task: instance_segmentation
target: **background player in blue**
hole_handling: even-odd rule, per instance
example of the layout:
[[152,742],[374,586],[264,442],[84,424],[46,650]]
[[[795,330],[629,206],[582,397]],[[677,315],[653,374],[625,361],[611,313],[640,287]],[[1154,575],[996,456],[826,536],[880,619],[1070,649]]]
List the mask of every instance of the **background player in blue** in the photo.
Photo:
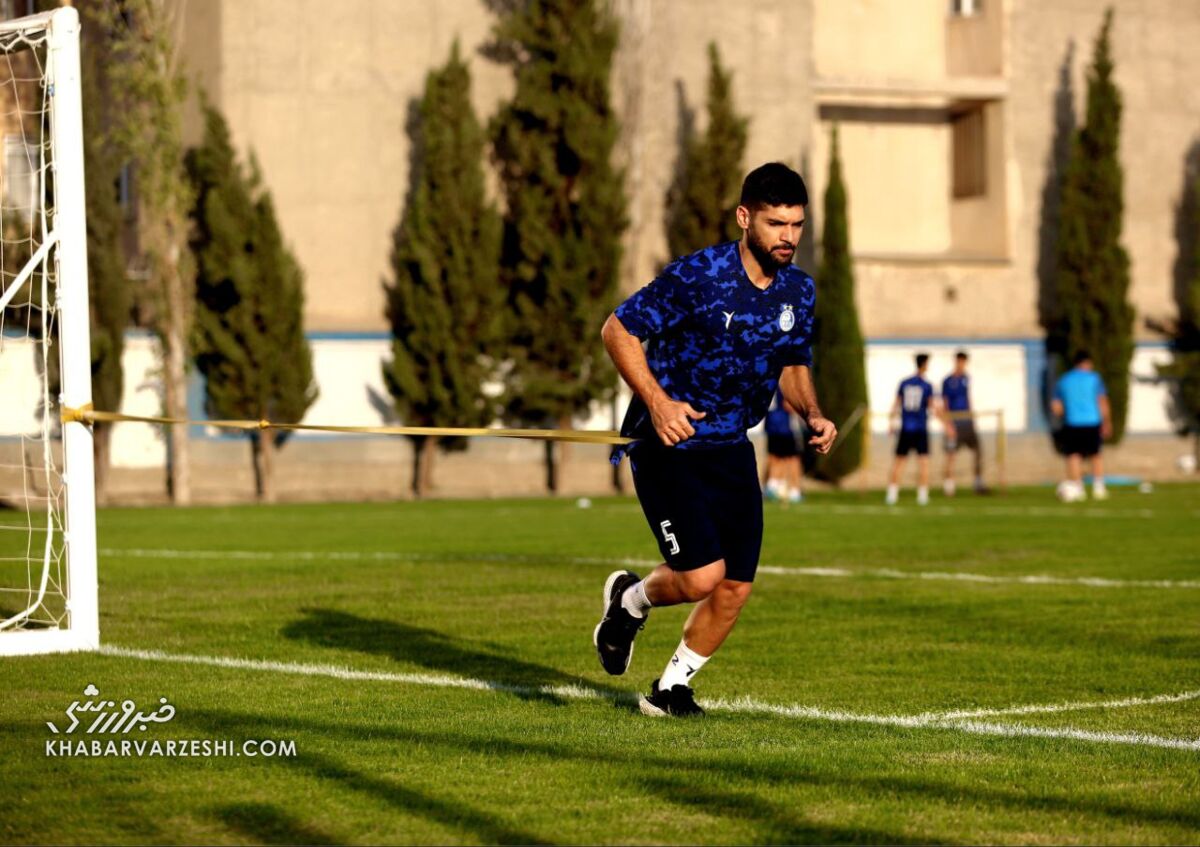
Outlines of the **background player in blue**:
[[767,467],[765,489],[764,493],[767,499],[785,500],[791,503],[799,503],[803,501],[802,482],[803,471],[797,434],[793,428],[793,409],[782,396],[782,392],[778,390],[764,421],[767,438]]
[[1101,453],[1102,440],[1111,436],[1111,411],[1104,383],[1087,352],[1079,352],[1074,359],[1074,367],[1058,380],[1052,405],[1052,413],[1063,421],[1062,444],[1066,459],[1066,479],[1059,488],[1059,495],[1064,501],[1071,502],[1086,499],[1086,494],[1082,478],[1082,457],[1090,458],[1093,477],[1093,498],[1101,500],[1107,498]]
[[[917,499],[918,505],[926,505],[928,501],[929,460],[928,411],[939,412],[932,386],[925,378],[929,358],[928,354],[922,353],[915,356],[917,372],[900,383],[894,402],[889,414],[889,433],[895,433],[894,418],[900,413],[900,430],[886,495],[886,504],[893,505],[898,502],[900,476],[906,463],[908,453],[915,450],[918,455],[918,479]],[[954,433],[948,419],[942,418],[948,434]]]
[[644,625],[651,607],[695,603],[677,650],[640,704],[644,713],[656,716],[702,715],[689,682],[729,635],[750,595],[762,542],[762,501],[754,450],[745,433],[762,419],[777,388],[808,422],[813,448],[826,454],[834,442],[837,429],[820,411],[810,372],[815,285],[811,277],[791,264],[803,228],[808,195],[802,178],[783,164],[771,163],[752,171],[744,181],[735,219],[744,233],[739,241],[717,245],[671,262],[657,279],[622,303],[604,325],[602,335],[607,351],[634,394],[621,431],[635,440],[629,451],[636,490],[647,520],[665,561],[643,580],[627,570],[610,573],[603,590],[604,613],[592,636],[602,665],[612,675],[625,673],[632,654],[634,637]]
[[961,350],[956,353],[954,370],[943,380],[941,393],[947,417],[952,428],[947,430],[945,446],[946,456],[943,489],[946,496],[955,496],[954,461],[957,451],[962,448],[970,448],[973,452],[974,489],[978,494],[986,492],[982,476],[982,453],[973,418],[970,414],[970,377],[967,371],[968,354]]

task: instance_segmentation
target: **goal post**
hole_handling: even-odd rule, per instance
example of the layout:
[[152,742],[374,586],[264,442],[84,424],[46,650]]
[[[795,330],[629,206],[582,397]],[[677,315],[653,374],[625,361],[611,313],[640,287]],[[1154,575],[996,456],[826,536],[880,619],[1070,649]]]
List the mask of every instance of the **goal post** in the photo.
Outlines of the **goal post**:
[[[0,397],[8,413],[0,412],[0,471],[7,471],[9,492],[0,487],[5,506],[0,515],[0,656],[94,649],[99,646],[94,477],[92,432],[83,422],[61,422],[63,408],[89,408],[91,401],[91,367],[80,67],[80,22],[76,9],[66,7],[0,24],[0,97],[5,100],[0,130],[5,135],[0,209]],[[36,398],[13,387],[37,383]]]

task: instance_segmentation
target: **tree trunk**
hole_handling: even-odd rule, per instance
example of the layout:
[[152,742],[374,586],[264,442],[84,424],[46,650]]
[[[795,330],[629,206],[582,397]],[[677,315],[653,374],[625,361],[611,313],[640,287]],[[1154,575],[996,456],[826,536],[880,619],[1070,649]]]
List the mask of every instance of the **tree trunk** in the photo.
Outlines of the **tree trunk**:
[[260,503],[276,503],[276,496],[273,473],[276,448],[273,435],[268,431],[260,431],[251,437],[252,453],[255,481],[255,489],[257,498]]
[[437,437],[423,436],[414,443],[414,459],[412,481],[412,492],[415,498],[425,498],[432,488],[432,471]]
[[93,437],[94,471],[95,481],[95,497],[98,505],[107,505],[107,487],[111,458],[111,441],[112,429],[110,425],[103,423],[94,424]]
[[[186,358],[184,348],[184,332],[177,317],[178,311],[172,307],[163,339],[164,355],[164,401],[166,416],[181,419],[187,419],[187,391]],[[168,493],[174,505],[185,506],[191,503],[191,483],[188,427],[184,424],[168,426]]]
[[544,449],[546,477],[547,491],[555,495],[558,491],[558,466],[555,448],[555,442],[547,439],[544,443]]

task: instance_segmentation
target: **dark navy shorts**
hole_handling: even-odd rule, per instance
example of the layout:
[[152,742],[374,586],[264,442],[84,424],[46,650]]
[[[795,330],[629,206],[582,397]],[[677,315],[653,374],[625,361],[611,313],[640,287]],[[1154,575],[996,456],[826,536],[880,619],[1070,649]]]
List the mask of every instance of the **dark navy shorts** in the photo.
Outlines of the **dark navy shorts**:
[[795,434],[768,434],[767,439],[767,452],[772,456],[783,458],[797,457],[800,453]]
[[1064,455],[1080,455],[1084,457],[1091,457],[1100,453],[1102,442],[1100,426],[1068,426],[1063,427],[1061,439]]
[[905,456],[914,449],[920,456],[928,455],[929,447],[928,430],[901,430],[895,451],[895,456]]
[[649,442],[640,442],[629,452],[634,482],[642,509],[667,565],[675,571],[692,570],[724,558],[727,579],[752,583],[758,566],[763,532],[762,495],[753,445],[748,442],[733,445],[701,449],[668,448]]

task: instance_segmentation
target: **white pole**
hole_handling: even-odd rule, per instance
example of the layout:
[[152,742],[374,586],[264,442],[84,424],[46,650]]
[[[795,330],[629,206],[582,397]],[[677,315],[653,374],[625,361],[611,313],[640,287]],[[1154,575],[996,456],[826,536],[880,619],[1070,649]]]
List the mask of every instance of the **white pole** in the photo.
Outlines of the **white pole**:
[[[90,319],[89,315],[80,65],[80,25],[77,10],[65,6],[51,13],[48,43],[48,74],[56,218],[53,225],[60,241],[56,252],[58,287],[59,324],[62,364],[61,406],[80,408],[91,404]],[[76,649],[96,649],[99,645],[98,599],[93,444],[92,431],[84,423],[63,423],[69,629],[73,635],[69,642]]]

